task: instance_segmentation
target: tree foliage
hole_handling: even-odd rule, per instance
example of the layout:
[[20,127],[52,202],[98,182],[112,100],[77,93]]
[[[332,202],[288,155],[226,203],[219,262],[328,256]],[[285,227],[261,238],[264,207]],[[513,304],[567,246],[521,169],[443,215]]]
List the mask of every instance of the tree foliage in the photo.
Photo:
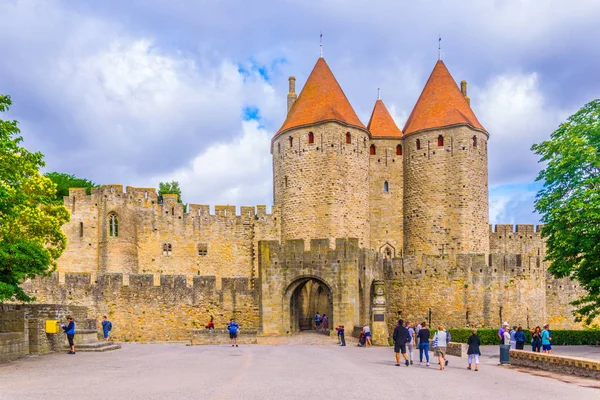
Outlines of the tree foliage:
[[44,174],[44,176],[50,179],[56,184],[57,188],[56,196],[56,200],[61,203],[63,202],[63,197],[68,196],[70,188],[86,188],[86,192],[89,196],[91,193],[91,189],[98,186],[93,182],[89,180],[81,178],[78,178],[71,174],[62,173],[56,172],[49,172]]
[[[22,139],[17,121],[5,121],[0,118],[0,302],[7,300],[27,301],[32,300],[19,286],[27,279],[52,272],[56,260],[66,247],[66,237],[60,227],[69,220],[69,214],[66,208],[55,201],[56,185],[49,179],[40,174],[39,169],[44,165],[42,153],[37,152],[33,153],[20,146]],[[9,96],[0,95],[0,112],[7,111],[12,103]]]
[[546,260],[551,263],[549,270],[557,278],[567,277],[577,280],[587,292],[584,296],[572,303],[577,308],[576,319],[590,324],[594,318],[600,315],[600,98],[587,104],[552,133],[550,140],[534,145],[532,149],[546,166],[539,174],[537,181],[542,181],[544,186],[537,194],[535,207],[542,217],[543,226],[542,235],[547,241]]
[[181,197],[181,190],[179,186],[179,183],[175,181],[171,181],[173,182],[160,182],[159,185],[159,190],[158,194],[159,196],[163,196],[165,194],[176,194],[177,196],[177,200],[180,204],[182,202]]

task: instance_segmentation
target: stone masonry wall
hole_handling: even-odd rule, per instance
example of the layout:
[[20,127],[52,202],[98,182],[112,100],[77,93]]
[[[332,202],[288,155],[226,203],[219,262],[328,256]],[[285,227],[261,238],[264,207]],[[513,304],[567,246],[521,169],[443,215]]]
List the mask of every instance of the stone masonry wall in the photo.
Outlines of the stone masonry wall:
[[5,362],[15,360],[29,354],[28,333],[26,321],[23,311],[11,309],[6,309],[0,306],[0,362]]
[[[484,254],[489,252],[488,215],[487,134],[462,126],[420,132],[404,137],[404,246],[406,255],[438,255],[449,254],[453,261],[456,254],[479,253]],[[438,146],[438,136],[443,136],[443,146]],[[420,150],[417,149],[417,140],[420,140]],[[476,137],[477,145],[474,145],[473,137]]]
[[[266,214],[266,206],[242,207],[236,216],[236,206],[215,206],[215,214],[210,214],[208,205],[190,204],[186,213],[184,205],[176,202],[175,196],[166,195],[160,205],[155,189],[127,187],[124,193],[121,185],[106,185],[92,191],[91,196],[86,196],[84,189],[71,189],[69,197],[65,197],[65,205],[71,210],[71,221],[63,227],[68,239],[68,247],[58,261],[58,272],[85,272],[93,274],[120,273],[152,273],[181,274],[189,276],[210,275],[217,277],[220,285],[221,278],[238,277],[255,278],[257,265],[256,248],[258,240],[279,239],[278,211],[275,207],[272,214]],[[109,231],[111,214],[118,217],[118,236],[110,236]]]
[[102,315],[107,315],[113,324],[112,337],[118,341],[173,341],[190,340],[192,329],[204,327],[213,314],[216,327],[224,328],[231,317],[235,317],[242,328],[255,330],[258,326],[258,292],[253,289],[249,278],[223,278],[218,284],[215,276],[195,276],[189,281],[185,275],[133,274],[104,274],[74,273],[64,275],[64,283],[60,282],[57,273],[50,278],[36,279],[25,284],[24,287],[28,293],[35,295],[38,301],[67,304],[72,311],[74,305],[88,307],[90,318],[96,319],[99,328]]
[[[371,248],[391,258],[401,256],[403,251],[403,194],[404,190],[403,175],[403,155],[397,155],[396,148],[401,144],[401,140],[373,139],[369,142],[375,146],[375,154],[369,156],[369,174],[370,196],[369,200],[370,212],[370,228]],[[384,186],[387,181],[387,187]]]
[[[361,246],[369,247],[369,189],[368,185],[369,163],[369,136],[366,131],[334,122],[326,122],[312,126],[291,130],[276,137],[272,143],[273,167],[274,203],[281,209],[281,240],[303,239],[308,243],[311,238],[329,238],[332,244],[335,238],[344,237],[358,237]],[[346,143],[346,133],[351,134],[351,144]],[[309,132],[313,133],[314,143],[309,144]]]

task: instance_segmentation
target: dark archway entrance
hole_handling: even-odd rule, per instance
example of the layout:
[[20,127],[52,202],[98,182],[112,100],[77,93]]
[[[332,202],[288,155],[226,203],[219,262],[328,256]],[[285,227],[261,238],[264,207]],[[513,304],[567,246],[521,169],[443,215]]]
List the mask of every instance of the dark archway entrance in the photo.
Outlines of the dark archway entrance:
[[289,332],[291,333],[314,329],[314,317],[317,312],[321,315],[327,315],[329,330],[334,328],[333,313],[333,302],[331,290],[325,283],[316,278],[302,278],[291,284],[287,291],[290,293],[290,311]]

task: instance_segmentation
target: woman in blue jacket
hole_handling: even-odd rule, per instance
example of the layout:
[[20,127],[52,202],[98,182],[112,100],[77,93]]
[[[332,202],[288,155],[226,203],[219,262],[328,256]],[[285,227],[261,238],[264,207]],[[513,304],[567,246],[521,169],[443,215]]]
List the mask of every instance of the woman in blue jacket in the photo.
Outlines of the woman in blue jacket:
[[526,335],[521,326],[519,326],[515,334],[516,348],[518,350],[523,350],[526,339]]
[[75,328],[75,324],[72,317],[69,314],[66,318],[68,322],[68,325],[62,325],[62,329],[64,330],[67,335],[68,341],[70,346],[70,350],[67,354],[75,354],[74,342]]

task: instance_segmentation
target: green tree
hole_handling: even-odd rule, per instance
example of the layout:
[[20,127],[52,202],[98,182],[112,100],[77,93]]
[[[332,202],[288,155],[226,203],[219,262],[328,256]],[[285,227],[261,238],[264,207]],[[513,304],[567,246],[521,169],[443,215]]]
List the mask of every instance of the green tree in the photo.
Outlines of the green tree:
[[78,178],[71,174],[62,173],[56,172],[48,172],[43,175],[48,178],[54,182],[57,187],[56,200],[62,203],[64,197],[69,195],[69,188],[86,188],[86,192],[89,196],[91,193],[91,189],[98,186],[93,182],[89,180],[81,178]]
[[[22,139],[17,121],[5,121],[0,118],[0,302],[8,300],[28,301],[33,300],[19,286],[27,279],[52,272],[55,266],[55,261],[66,247],[66,237],[60,227],[69,220],[69,214],[66,208],[55,201],[56,185],[49,179],[40,174],[39,169],[44,165],[42,153],[33,153],[20,146]],[[0,112],[6,112],[12,103],[9,96],[0,95]]]
[[573,303],[576,308],[576,320],[591,324],[594,318],[600,315],[600,98],[587,104],[552,133],[550,140],[532,146],[532,149],[546,166],[540,173],[537,180],[543,182],[543,187],[537,194],[535,208],[540,214],[544,225],[541,233],[547,244],[546,260],[551,263],[549,270],[557,278],[567,277],[579,281],[581,286],[588,292]]
[[165,194],[176,194],[177,196],[177,200],[180,204],[182,202],[181,197],[181,190],[179,186],[179,183],[175,181],[171,181],[173,182],[160,182],[159,185],[159,190],[158,195],[161,196]]

